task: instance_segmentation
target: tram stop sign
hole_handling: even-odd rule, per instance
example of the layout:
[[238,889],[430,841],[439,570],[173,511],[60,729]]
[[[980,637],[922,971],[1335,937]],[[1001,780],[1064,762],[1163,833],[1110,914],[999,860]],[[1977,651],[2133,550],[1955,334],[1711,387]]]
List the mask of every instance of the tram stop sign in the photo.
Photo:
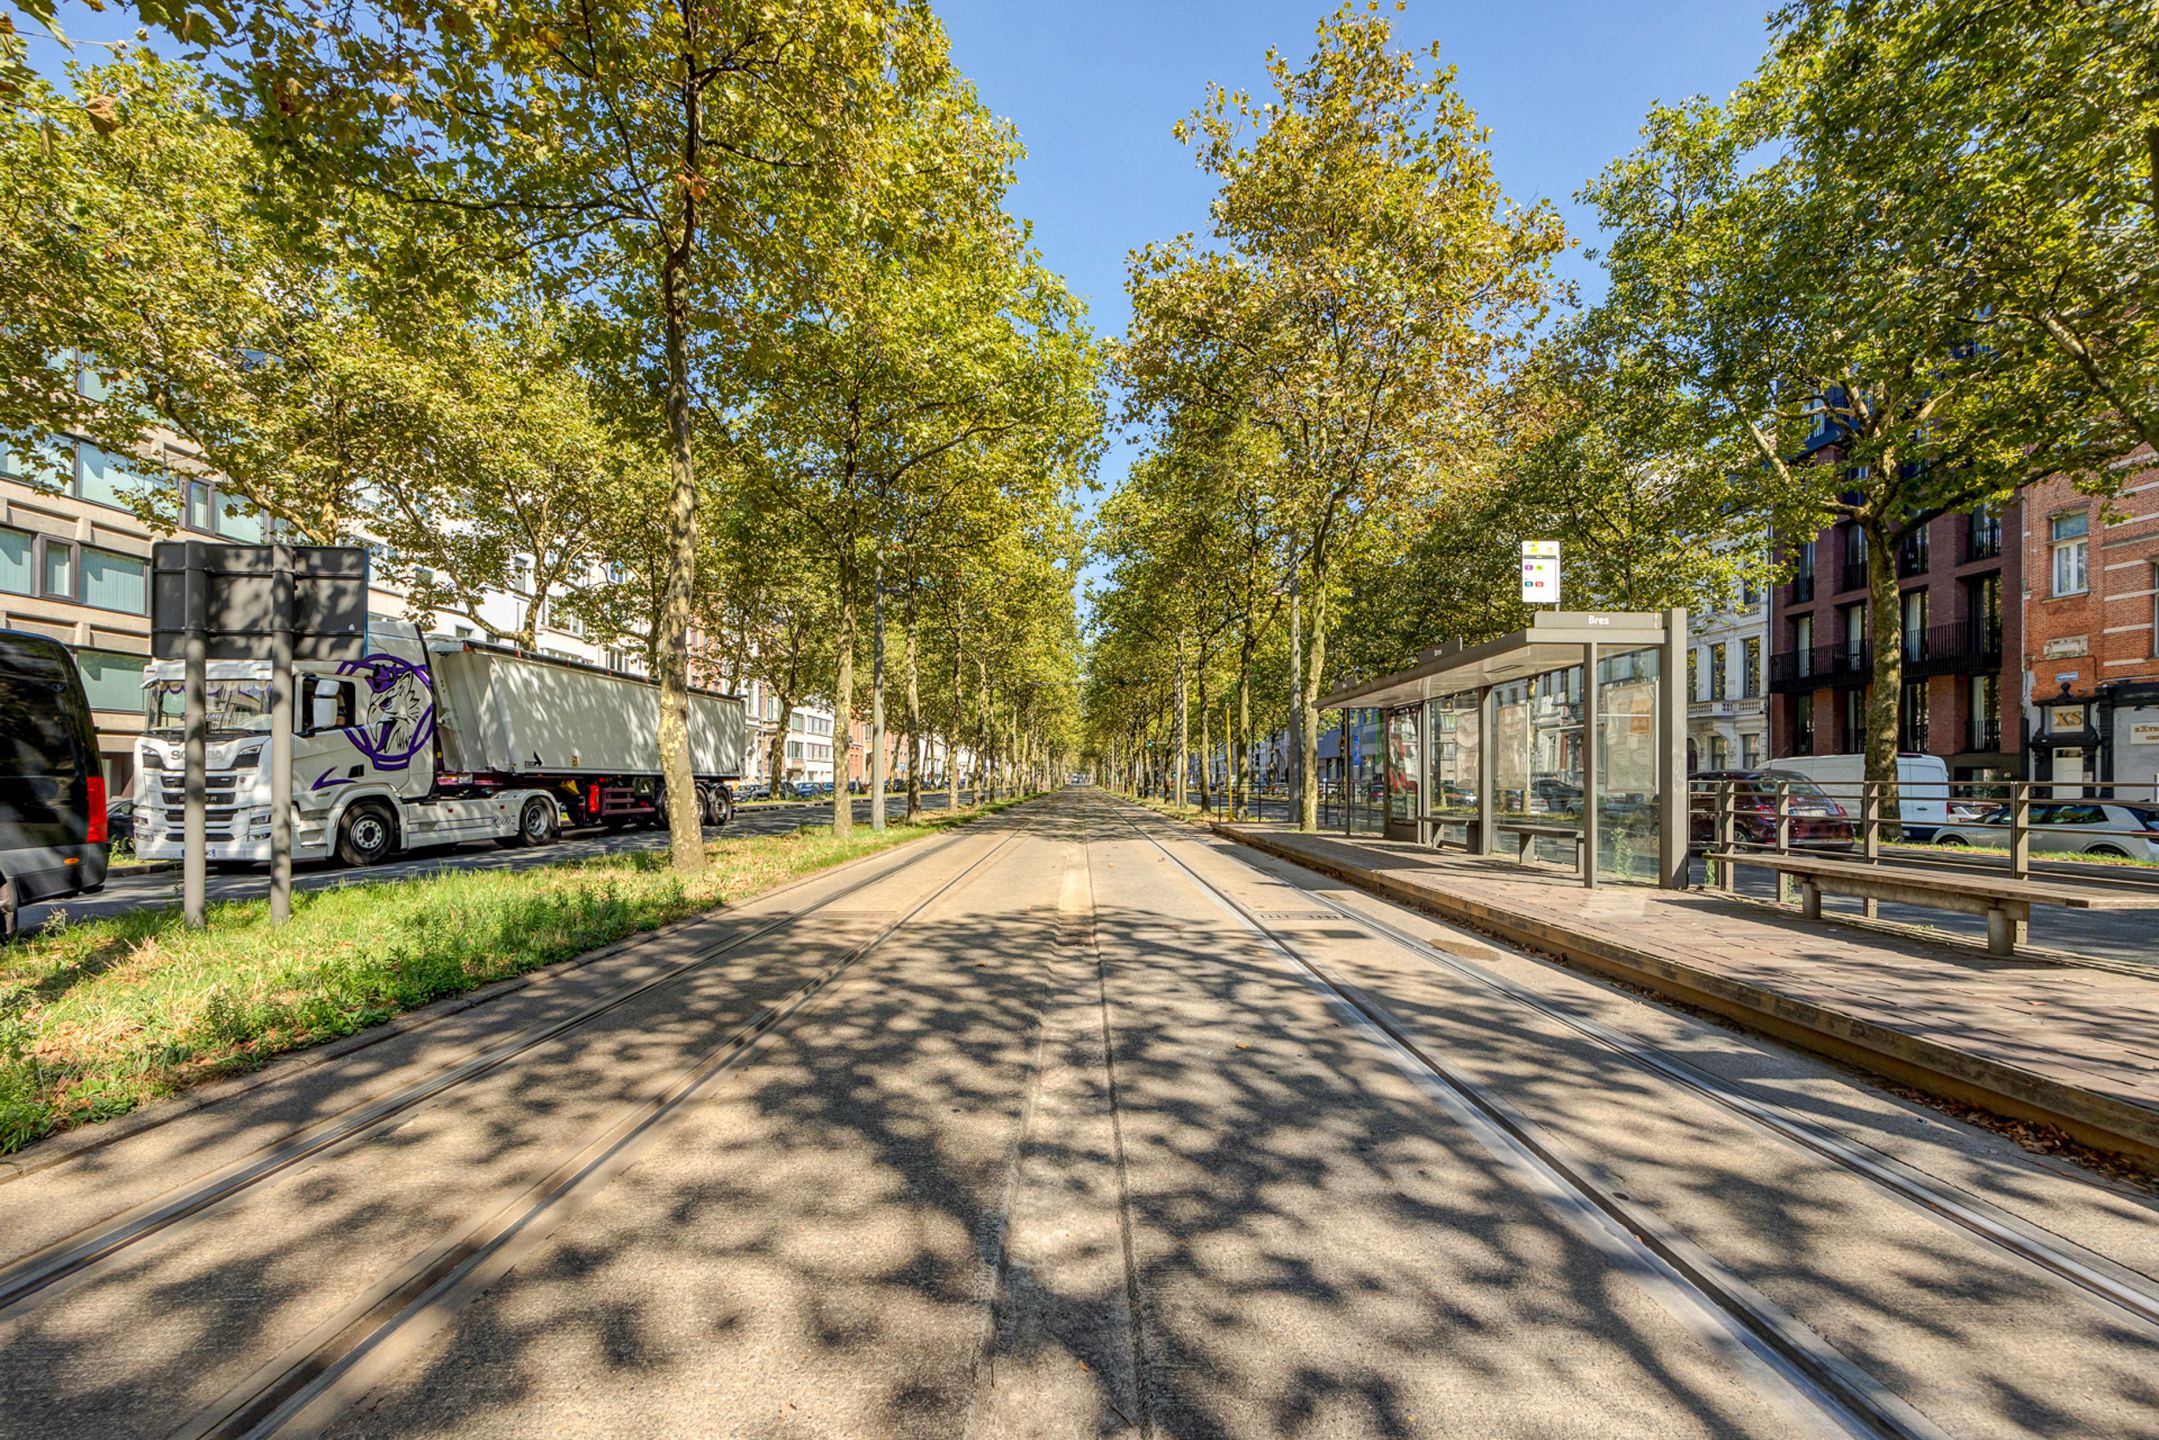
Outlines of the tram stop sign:
[[[184,659],[186,636],[198,627],[205,637],[208,660],[270,660],[274,636],[282,627],[291,629],[295,661],[335,664],[365,658],[369,555],[362,546],[235,545],[188,540],[155,543],[152,555],[152,654],[157,659]],[[282,617],[276,602],[281,555],[291,574],[291,604]]]

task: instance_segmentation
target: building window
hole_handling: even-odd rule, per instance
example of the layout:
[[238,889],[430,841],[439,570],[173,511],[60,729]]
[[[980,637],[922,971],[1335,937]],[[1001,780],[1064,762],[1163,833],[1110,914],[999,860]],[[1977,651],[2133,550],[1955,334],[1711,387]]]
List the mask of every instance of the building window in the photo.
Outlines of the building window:
[[90,706],[96,710],[138,713],[143,708],[142,677],[148,661],[144,656],[92,650],[78,650],[76,656]]
[[2086,510],[2051,516],[2050,531],[2052,546],[2052,595],[2059,596],[2087,593],[2088,585],[2088,542],[2089,516]]
[[1729,751],[1727,739],[1719,734],[1711,737],[1710,748],[1710,769],[1720,771],[1729,768]]
[[2001,750],[2000,691],[2000,676],[1990,673],[1972,676],[1970,682],[1970,732],[1968,748],[1974,751],[1992,752]]
[[1865,532],[1856,525],[1846,525],[1843,534],[1843,561],[1839,588],[1847,590],[1863,588],[1868,585],[1867,564],[1867,540]]
[[1990,507],[1981,507],[1969,513],[1966,540],[1966,561],[1974,561],[1997,557],[2000,553],[2001,541],[2001,516]]
[[1845,656],[1855,666],[1866,654],[1867,608],[1864,602],[1843,607],[1842,613],[1844,629],[1843,639]]
[[1748,637],[1743,643],[1742,697],[1747,698],[1757,698],[1762,692],[1762,640],[1758,637]]
[[[242,498],[228,494],[216,481],[192,480],[184,483],[183,522],[186,528],[240,543],[261,543],[264,537],[264,525],[262,515]],[[380,547],[384,561],[392,558],[387,547]],[[370,544],[371,555],[379,547]]]
[[1905,682],[1902,688],[1899,709],[1899,749],[1912,751],[1926,751],[1929,747],[1929,686],[1926,680]]
[[1840,753],[1859,753],[1865,750],[1865,722],[1866,692],[1862,687],[1841,691],[1842,729]]
[[1692,647],[1688,653],[1688,697],[1690,701],[1700,700],[1701,696],[1701,688],[1699,683],[1701,664],[1701,651],[1699,647]]
[[1753,732],[1741,735],[1742,768],[1749,770],[1758,769],[1762,763],[1761,748],[1761,736]]
[[1901,598],[1903,654],[1906,660],[1920,660],[1926,657],[1926,636],[1929,618],[1928,591],[1923,587],[1904,592]]
[[83,603],[105,609],[134,614],[147,614],[148,570],[146,562],[133,557],[88,547],[80,547],[82,586],[80,597]]
[[76,598],[74,547],[70,544],[56,542],[48,538],[44,544],[41,589],[45,595],[72,600]]
[[1727,645],[1721,642],[1709,646],[1710,686],[1710,700],[1721,701],[1728,697]]
[[8,528],[0,528],[0,593],[31,594],[36,592],[34,554],[35,538],[27,532]]
[[1811,615],[1796,617],[1792,623],[1796,670],[1796,674],[1801,677],[1811,676],[1814,672],[1814,621]]
[[1810,538],[1799,548],[1792,585],[1792,598],[1794,603],[1806,603],[1814,598],[1814,580],[1817,550],[1816,541]]
[[78,496],[83,500],[119,509],[131,509],[126,492],[143,490],[145,482],[131,471],[119,458],[93,445],[83,443],[78,446]]

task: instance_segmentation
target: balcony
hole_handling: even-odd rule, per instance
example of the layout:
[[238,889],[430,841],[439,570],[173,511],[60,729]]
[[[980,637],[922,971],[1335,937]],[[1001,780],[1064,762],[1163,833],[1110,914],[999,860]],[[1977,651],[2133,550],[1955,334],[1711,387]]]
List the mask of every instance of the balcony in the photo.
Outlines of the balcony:
[[1811,720],[1795,725],[1792,736],[1792,753],[1802,757],[1814,754],[1814,726]]
[[1999,617],[1990,617],[1928,628],[1923,634],[1906,636],[1905,676],[1915,679],[1933,675],[1986,673],[2000,668],[2002,661],[2002,635]]
[[1814,599],[1815,585],[1813,572],[1809,569],[1796,573],[1790,584],[1790,603],[1794,605],[1809,603]]
[[1965,533],[1962,560],[1966,563],[1998,558],[2001,553],[2002,534],[2000,518],[1974,516]]
[[1972,752],[1994,753],[2002,750],[2002,727],[1998,718],[1975,719],[1971,723],[1968,736],[1968,750]]
[[1900,545],[1897,552],[1897,572],[1902,579],[1925,575],[1930,567],[1931,547],[1923,530]]
[[1839,591],[1865,590],[1869,584],[1867,560],[1861,559],[1844,561],[1839,570]]
[[1830,644],[1803,651],[1784,652],[1770,657],[1769,689],[1772,694],[1804,693],[1820,688],[1846,688],[1865,683],[1872,673],[1871,653],[1868,647]]

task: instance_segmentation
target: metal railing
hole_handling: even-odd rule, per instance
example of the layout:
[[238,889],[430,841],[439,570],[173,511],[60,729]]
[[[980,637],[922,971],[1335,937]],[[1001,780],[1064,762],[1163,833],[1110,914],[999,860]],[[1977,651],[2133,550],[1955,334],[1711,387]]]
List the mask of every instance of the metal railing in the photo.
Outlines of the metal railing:
[[1987,616],[1928,628],[1905,635],[1906,676],[1913,678],[1943,674],[1980,672],[1999,668],[2003,658],[2002,626],[1998,617]]
[[[1774,765],[1760,781],[1689,781],[1690,845],[1719,851],[1848,854],[1855,864],[1877,864],[1890,857],[1900,864],[1997,872],[2022,880],[2041,874],[2112,886],[2159,887],[2159,783],[1993,780],[1902,783],[1891,814],[1886,784],[1775,778]],[[1709,885],[1726,892],[1734,888],[1732,867],[1711,863]]]
[[1833,643],[1800,650],[1784,652],[1770,656],[1769,687],[1771,693],[1795,693],[1818,688],[1862,683],[1872,674],[1872,649],[1866,644]]
[[1844,561],[1839,568],[1839,591],[1862,590],[1868,588],[1869,582],[1867,562],[1863,559]]

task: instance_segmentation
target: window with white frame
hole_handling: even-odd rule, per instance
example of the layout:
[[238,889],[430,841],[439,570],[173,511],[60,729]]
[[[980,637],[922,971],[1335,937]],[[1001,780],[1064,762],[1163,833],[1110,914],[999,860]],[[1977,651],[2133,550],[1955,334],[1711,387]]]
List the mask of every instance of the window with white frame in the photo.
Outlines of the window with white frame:
[[2049,521],[2052,547],[2052,594],[2056,596],[2082,594],[2088,591],[2088,547],[2089,513],[2081,510],[2055,515]]

